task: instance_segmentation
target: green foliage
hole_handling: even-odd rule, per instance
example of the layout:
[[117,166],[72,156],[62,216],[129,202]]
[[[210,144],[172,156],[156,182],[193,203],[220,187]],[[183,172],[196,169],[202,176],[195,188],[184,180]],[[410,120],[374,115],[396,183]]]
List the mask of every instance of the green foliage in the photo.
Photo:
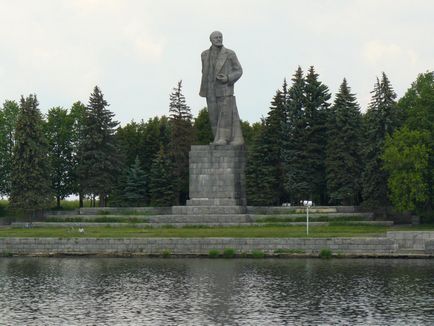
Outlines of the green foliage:
[[235,249],[231,248],[225,248],[223,251],[223,257],[226,258],[234,258],[236,253]]
[[305,83],[305,108],[304,115],[305,119],[304,142],[304,165],[306,180],[309,186],[309,196],[305,198],[312,199],[315,203],[319,203],[323,204],[327,203],[325,169],[326,135],[327,110],[330,105],[328,102],[331,97],[328,87],[318,80],[318,75],[315,71],[313,66],[311,66],[306,76]]
[[385,150],[382,157],[384,161],[384,168],[389,174],[388,184],[392,203],[399,211],[413,211],[418,207],[424,207],[429,199],[429,184],[428,186],[429,175],[433,173],[429,168],[429,158],[432,147],[430,149],[430,136],[428,132],[424,131],[410,131],[406,126],[393,134],[393,137],[386,136]]
[[285,137],[283,139],[282,157],[286,174],[285,183],[285,187],[289,194],[292,203],[297,203],[302,199],[307,199],[310,194],[305,167],[305,156],[304,151],[306,120],[304,116],[305,104],[305,79],[301,67],[298,67],[292,79],[292,84],[288,91],[287,100],[287,120],[284,126]]
[[328,117],[326,156],[326,177],[328,194],[332,203],[343,205],[351,205],[358,204],[360,191],[360,183],[362,164],[360,155],[361,147],[361,116],[359,106],[356,101],[355,95],[351,93],[346,80],[344,79],[337,94],[333,105],[330,110]]
[[20,104],[20,111],[17,122],[15,134],[15,143],[13,151],[13,166],[11,176],[10,208],[35,213],[49,207],[50,206],[52,191],[50,185],[50,167],[48,159],[48,148],[47,141],[43,132],[43,121],[39,110],[36,95],[30,95],[26,98],[22,97]]
[[400,211],[410,210],[425,214],[429,216],[432,209],[433,196],[434,162],[434,75],[431,71],[424,74],[420,74],[417,79],[398,103],[401,115],[405,118],[402,128],[394,132],[392,136],[386,138],[384,153],[382,157],[384,161],[384,168],[390,176],[388,182],[391,200],[395,207]]
[[386,135],[392,134],[399,124],[399,116],[396,104],[396,95],[385,73],[383,73],[380,81],[377,77],[377,81],[372,92],[373,95],[367,111],[364,117],[364,135],[363,152],[364,170],[362,174],[362,195],[365,207],[380,207],[388,204],[387,187],[387,182],[388,176],[386,172],[383,168],[383,163],[381,159]]
[[202,145],[206,145],[210,144],[213,140],[213,136],[212,132],[211,123],[210,124],[208,109],[205,107],[199,111],[198,115],[194,120],[194,129],[196,137],[195,144]]
[[248,151],[252,145],[253,146],[254,139],[256,138],[261,128],[261,124],[260,122],[256,122],[252,124],[251,124],[247,121],[242,121],[241,119],[241,128],[246,147],[247,147]]
[[73,128],[74,120],[68,114],[67,110],[57,107],[56,107],[49,110],[47,117],[47,122],[45,125],[45,132],[49,148],[49,158],[51,166],[50,173],[50,177],[53,190],[57,200],[57,207],[60,207],[60,201],[73,192],[74,175],[73,146]]
[[19,113],[19,105],[14,101],[8,101],[7,99],[0,110],[0,195],[9,195],[11,190],[11,177],[13,162],[13,151],[15,140],[15,129]]
[[79,203],[80,207],[83,206],[83,190],[81,185],[79,181],[79,173],[78,169],[79,165],[79,155],[78,155],[83,139],[86,114],[86,106],[78,101],[73,104],[70,110],[69,116],[72,121],[71,141],[72,145],[73,152],[71,164],[72,166],[72,174],[70,178],[72,190],[72,193],[79,194]]
[[209,250],[208,254],[209,258],[218,258],[220,255],[220,251],[215,249],[210,249],[212,250]]
[[263,251],[259,250],[252,250],[251,254],[252,258],[263,258],[265,257],[265,253]]
[[108,104],[105,100],[99,88],[95,86],[94,90],[90,97],[88,106],[86,107],[82,138],[79,149],[79,163],[78,170],[80,185],[85,193],[99,196],[100,200],[100,206],[106,206],[107,195],[113,190],[121,165],[120,155],[114,138],[115,128],[119,123],[112,120],[114,114],[107,109]]
[[318,80],[318,75],[311,66],[305,78],[302,70],[299,66],[292,79],[292,84],[287,93],[287,107],[286,122],[283,129],[285,137],[284,136],[282,155],[286,177],[285,186],[289,194],[292,203],[296,203],[303,199],[311,199],[318,203],[326,203],[325,159],[326,137],[326,120],[329,103],[328,102],[331,96],[326,85]]
[[277,167],[269,163],[269,148],[264,135],[266,126],[264,120],[263,122],[262,127],[254,141],[251,149],[248,153],[248,158],[246,168],[246,193],[249,205],[255,205],[264,206],[276,204],[279,200],[277,173]]
[[152,206],[171,206],[175,203],[176,195],[174,183],[173,166],[171,161],[162,148],[155,158],[151,167],[149,178],[149,182],[150,202]]
[[170,95],[170,105],[169,109],[170,113],[171,137],[169,149],[170,158],[173,162],[174,185],[176,193],[176,204],[185,203],[188,196],[188,186],[189,154],[190,148],[193,142],[193,131],[191,110],[186,104],[185,98],[182,92],[182,81],[179,81],[177,87],[175,87]]
[[171,255],[172,254],[170,250],[168,249],[166,249],[162,251],[161,256],[164,258],[169,258]]
[[123,195],[125,201],[128,206],[144,206],[146,202],[147,186],[146,176],[144,172],[141,168],[139,160],[137,156],[133,165],[129,169],[127,175],[127,180]]
[[323,259],[330,259],[332,256],[332,250],[328,248],[324,248],[320,250],[319,257]]

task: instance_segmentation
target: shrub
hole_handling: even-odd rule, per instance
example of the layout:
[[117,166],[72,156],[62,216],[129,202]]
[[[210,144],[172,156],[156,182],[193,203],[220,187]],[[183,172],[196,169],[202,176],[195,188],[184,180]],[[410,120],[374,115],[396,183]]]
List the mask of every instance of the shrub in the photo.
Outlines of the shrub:
[[327,248],[324,248],[320,250],[319,257],[323,259],[330,259],[332,257],[332,253],[331,249]]
[[220,254],[219,250],[213,249],[209,251],[208,256],[211,258],[216,258],[220,256]]
[[223,257],[226,258],[232,258],[234,257],[236,252],[235,249],[231,248],[228,248],[224,249],[223,253]]
[[252,250],[251,255],[254,258],[263,258],[265,257],[265,253],[263,251],[259,250]]
[[166,249],[162,251],[161,255],[163,258],[167,258],[171,256],[171,251],[168,249]]

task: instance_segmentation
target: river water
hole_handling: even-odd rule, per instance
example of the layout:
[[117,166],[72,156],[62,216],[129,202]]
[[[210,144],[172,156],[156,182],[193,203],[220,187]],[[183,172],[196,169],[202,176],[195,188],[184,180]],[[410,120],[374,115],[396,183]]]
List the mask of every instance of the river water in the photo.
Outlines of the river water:
[[434,325],[434,260],[374,259],[214,259],[100,258],[0,258],[0,325],[310,325],[349,324],[372,325]]

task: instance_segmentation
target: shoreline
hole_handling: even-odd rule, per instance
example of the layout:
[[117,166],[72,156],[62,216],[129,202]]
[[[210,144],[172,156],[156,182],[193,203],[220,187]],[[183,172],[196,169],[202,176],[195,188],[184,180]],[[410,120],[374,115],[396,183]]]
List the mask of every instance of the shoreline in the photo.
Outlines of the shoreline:
[[144,256],[155,257],[198,257],[223,256],[226,250],[230,250],[233,257],[252,257],[256,258],[269,257],[318,257],[325,253],[332,257],[370,258],[378,257],[385,258],[434,258],[434,231],[391,231],[384,237],[286,238],[52,238],[8,237],[0,238],[0,257],[17,256],[79,256],[140,257]]

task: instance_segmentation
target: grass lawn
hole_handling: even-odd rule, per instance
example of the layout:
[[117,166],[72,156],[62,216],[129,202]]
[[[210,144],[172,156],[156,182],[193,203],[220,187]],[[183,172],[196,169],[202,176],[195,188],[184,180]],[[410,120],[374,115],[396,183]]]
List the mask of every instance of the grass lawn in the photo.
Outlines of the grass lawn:
[[[0,228],[0,237],[45,237],[68,238],[86,237],[91,238],[102,238],[165,237],[194,238],[212,237],[257,238],[307,237],[305,227],[301,226],[265,226],[215,227],[153,228],[113,227],[102,227],[86,227],[84,233],[79,233],[77,228],[34,228],[30,229],[12,228]],[[434,225],[397,227],[362,225],[332,225],[330,226],[316,226],[310,227],[309,237],[316,237],[320,238],[329,237],[361,237],[382,236],[387,231],[396,230],[394,231],[427,230],[434,231]]]

